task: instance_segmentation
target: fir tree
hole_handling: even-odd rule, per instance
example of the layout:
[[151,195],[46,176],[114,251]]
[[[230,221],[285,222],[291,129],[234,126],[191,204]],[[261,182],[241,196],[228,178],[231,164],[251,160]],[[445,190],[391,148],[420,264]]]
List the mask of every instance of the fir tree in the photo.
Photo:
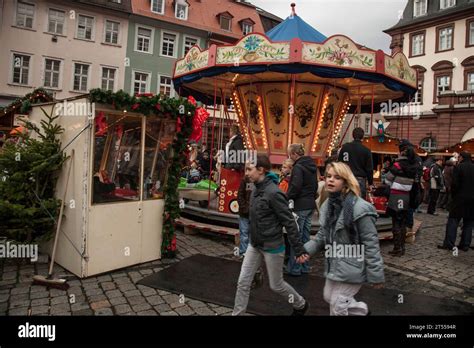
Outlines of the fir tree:
[[27,133],[19,134],[17,141],[6,141],[0,155],[0,236],[5,236],[20,243],[36,241],[40,239],[49,239],[52,235],[61,202],[54,197],[57,179],[66,157],[61,148],[61,144],[58,137],[65,130],[54,122],[60,116],[54,116],[41,109],[45,116],[38,127],[30,122],[26,122]]

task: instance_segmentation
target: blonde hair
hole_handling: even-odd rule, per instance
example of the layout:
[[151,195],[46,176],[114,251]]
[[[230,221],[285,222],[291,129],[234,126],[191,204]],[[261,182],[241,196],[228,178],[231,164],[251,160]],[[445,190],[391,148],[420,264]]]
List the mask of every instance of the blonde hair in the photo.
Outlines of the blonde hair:
[[296,154],[296,155],[300,156],[304,156],[305,154],[304,145],[299,143],[300,144],[293,144],[289,145],[288,149],[290,153]]
[[[344,180],[345,184],[342,190],[342,194],[346,195],[350,192],[359,197],[360,197],[360,188],[357,180],[352,172],[350,168],[347,164],[340,162],[332,162],[327,165],[325,175],[331,167],[334,170],[335,174],[339,176]],[[321,206],[328,196],[328,191],[324,188],[321,195],[320,206]]]
[[286,165],[285,164],[289,167],[290,167],[291,170],[292,166],[293,168],[294,162],[293,160],[288,158],[289,159],[287,159],[284,161],[283,161],[282,165]]

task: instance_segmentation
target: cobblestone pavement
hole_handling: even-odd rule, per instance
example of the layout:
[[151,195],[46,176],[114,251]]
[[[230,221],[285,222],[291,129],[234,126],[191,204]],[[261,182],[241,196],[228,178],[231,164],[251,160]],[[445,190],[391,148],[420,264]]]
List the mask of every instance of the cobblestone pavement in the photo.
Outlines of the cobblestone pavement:
[[[182,259],[198,253],[227,258],[231,257],[233,250],[232,240],[200,234],[196,235],[188,235],[178,232],[177,238],[179,254],[175,260],[164,259],[81,280],[57,265],[54,270],[57,274],[70,276],[69,284],[70,288],[66,291],[31,285],[33,274],[47,274],[48,263],[19,264],[9,260],[0,260],[0,315],[159,315],[163,316],[204,315],[230,315],[232,309],[209,303],[188,299],[183,302],[178,295],[135,284],[142,278],[159,271]],[[454,256],[452,251],[440,250],[435,246],[443,241],[447,213],[441,211],[439,216],[417,214],[416,218],[423,221],[422,229],[417,235],[415,244],[407,244],[406,256],[400,258],[390,257],[387,252],[392,248],[392,241],[382,241],[381,246],[386,268],[386,287],[399,290],[401,294],[412,293],[420,293],[438,297],[457,299],[469,305],[474,305],[474,249],[467,252],[459,251],[459,255]],[[321,275],[323,256],[319,255],[311,260],[311,272]]]

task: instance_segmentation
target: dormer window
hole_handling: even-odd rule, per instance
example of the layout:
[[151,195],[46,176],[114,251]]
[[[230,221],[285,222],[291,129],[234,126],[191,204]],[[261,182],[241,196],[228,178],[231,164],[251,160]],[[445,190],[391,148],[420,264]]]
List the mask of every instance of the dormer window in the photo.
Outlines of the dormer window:
[[163,14],[164,14],[164,10],[165,0],[151,0],[151,11],[156,13]]
[[238,22],[240,23],[243,35],[246,35],[253,32],[253,30],[255,23],[251,18],[247,18],[240,21]]
[[414,0],[414,17],[417,17],[421,16],[426,15],[427,11],[427,0]]
[[219,13],[217,16],[219,20],[220,26],[221,29],[224,30],[228,31],[232,31],[232,21],[233,15],[230,13],[226,11],[227,12]]
[[175,17],[179,19],[186,20],[188,19],[188,14],[189,4],[184,0],[176,0],[175,5]]
[[456,1],[454,0],[440,0],[440,8],[441,10],[453,7],[454,5],[455,7]]

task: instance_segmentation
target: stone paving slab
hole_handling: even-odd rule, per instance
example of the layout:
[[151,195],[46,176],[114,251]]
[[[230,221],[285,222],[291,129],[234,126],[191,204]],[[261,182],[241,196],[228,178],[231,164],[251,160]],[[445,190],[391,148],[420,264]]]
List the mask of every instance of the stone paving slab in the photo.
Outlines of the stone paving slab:
[[[42,286],[32,285],[28,277],[47,271],[47,265],[38,263],[34,264],[20,263],[9,260],[0,260],[0,315],[45,315],[159,315],[163,316],[212,315],[230,315],[233,309],[178,296],[166,291],[153,289],[135,284],[142,278],[162,270],[186,257],[199,253],[226,258],[233,258],[233,240],[215,236],[197,234],[188,236],[178,230],[177,234],[178,258],[158,260],[86,279],[79,279],[73,276],[68,280],[69,290],[47,289]],[[381,250],[384,258],[387,288],[397,289],[402,293],[420,293],[442,298],[450,298],[462,301],[474,308],[474,250],[456,253],[435,248],[443,242],[447,213],[441,210],[439,216],[416,214],[415,218],[424,222],[416,238],[415,244],[406,244],[406,255],[398,258],[387,254],[393,247],[392,241],[381,241]],[[319,274],[323,272],[323,256],[319,255],[312,258],[310,262],[312,273]],[[55,273],[72,275],[56,264]]]

